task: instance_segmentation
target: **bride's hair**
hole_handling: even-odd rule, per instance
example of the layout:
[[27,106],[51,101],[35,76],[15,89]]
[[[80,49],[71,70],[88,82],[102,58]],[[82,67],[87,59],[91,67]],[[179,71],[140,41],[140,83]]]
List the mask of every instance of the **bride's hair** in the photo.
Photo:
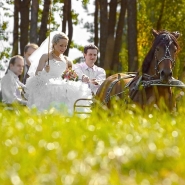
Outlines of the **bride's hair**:
[[[54,44],[57,44],[58,43],[60,39],[66,39],[67,41],[69,40],[66,34],[60,31],[54,31],[50,33],[50,37],[47,37],[42,43],[39,48],[35,50],[29,58],[28,58],[31,63],[31,65],[28,72],[29,76],[34,76],[38,66],[40,58],[42,57],[42,55],[47,53],[48,50],[48,48],[50,53],[53,49]],[[49,49],[48,47],[49,44]]]
[[52,43],[52,49],[55,43],[56,45],[60,39],[66,39],[68,42],[69,39],[67,35],[65,33],[61,32],[59,33],[58,33],[53,36]]

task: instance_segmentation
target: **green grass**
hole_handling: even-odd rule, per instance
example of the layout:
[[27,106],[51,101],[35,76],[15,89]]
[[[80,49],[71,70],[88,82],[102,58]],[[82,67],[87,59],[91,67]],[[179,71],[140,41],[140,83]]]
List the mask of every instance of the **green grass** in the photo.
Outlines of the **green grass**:
[[115,110],[111,112],[98,108],[98,110],[94,110],[91,116],[83,119],[77,116],[69,117],[65,117],[53,110],[40,114],[33,110],[31,111],[26,108],[18,107],[13,110],[6,110],[2,105],[0,115],[0,185],[23,185],[61,185],[128,185],[185,185],[185,130],[184,121],[185,109],[182,102],[177,112],[171,113],[157,110],[143,111],[131,105],[129,108],[115,106]]

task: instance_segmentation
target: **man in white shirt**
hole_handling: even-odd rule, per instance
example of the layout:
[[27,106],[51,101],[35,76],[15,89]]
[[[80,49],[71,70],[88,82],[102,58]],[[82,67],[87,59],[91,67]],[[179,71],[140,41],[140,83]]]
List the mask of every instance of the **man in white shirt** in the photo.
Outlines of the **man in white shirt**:
[[20,82],[18,76],[22,74],[24,65],[24,60],[22,56],[18,55],[17,55],[13,57],[12,57],[9,63],[9,66],[7,71],[5,75],[2,79],[1,83],[2,97],[2,102],[7,104],[11,104],[15,102],[17,102],[23,105],[26,105],[27,103],[27,102],[23,97],[22,95],[23,89],[26,86]]
[[91,44],[84,47],[84,54],[85,62],[84,62],[74,65],[74,69],[78,75],[80,80],[82,80],[82,82],[88,83],[91,90],[95,95],[97,91],[102,82],[106,79],[106,74],[104,69],[99,67],[95,65],[95,63],[97,60],[98,52],[98,48],[94,45]]
[[22,74],[19,76],[20,81],[24,84],[26,84],[26,81],[29,76],[27,73],[31,64],[29,60],[28,61],[28,57],[30,57],[30,56],[38,47],[38,45],[33,43],[29,43],[31,44],[27,44],[24,49],[24,66]]

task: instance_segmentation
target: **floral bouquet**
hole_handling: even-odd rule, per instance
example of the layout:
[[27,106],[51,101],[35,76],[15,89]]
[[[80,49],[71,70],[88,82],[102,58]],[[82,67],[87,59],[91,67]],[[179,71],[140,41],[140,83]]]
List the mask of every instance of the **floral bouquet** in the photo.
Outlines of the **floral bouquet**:
[[78,80],[78,76],[74,70],[70,69],[66,69],[63,73],[61,77],[62,77],[62,79],[70,80],[75,81],[76,81]]

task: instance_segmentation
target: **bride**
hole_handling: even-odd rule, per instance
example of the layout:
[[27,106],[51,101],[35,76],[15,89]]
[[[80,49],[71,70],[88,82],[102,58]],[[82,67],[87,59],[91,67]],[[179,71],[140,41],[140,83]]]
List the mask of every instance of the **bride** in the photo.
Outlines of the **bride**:
[[[29,58],[31,65],[28,73],[30,77],[27,79],[26,86],[26,96],[28,100],[28,107],[36,107],[39,111],[48,110],[53,107],[60,110],[64,113],[71,114],[73,113],[73,106],[75,101],[80,98],[92,98],[91,92],[87,84],[83,83],[80,81],[73,81],[65,79],[61,77],[64,72],[68,69],[72,68],[72,63],[69,58],[63,55],[68,45],[68,38],[65,33],[59,32],[52,32],[49,38],[46,39],[41,45]],[[48,47],[50,44],[51,48],[48,52]],[[49,43],[51,38],[51,44]]]

